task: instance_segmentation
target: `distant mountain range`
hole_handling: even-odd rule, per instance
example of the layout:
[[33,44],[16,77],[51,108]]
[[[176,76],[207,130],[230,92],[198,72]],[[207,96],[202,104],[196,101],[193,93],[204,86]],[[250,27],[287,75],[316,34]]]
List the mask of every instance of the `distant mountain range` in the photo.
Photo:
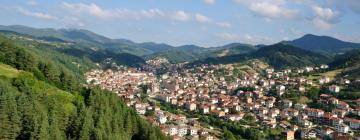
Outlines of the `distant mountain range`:
[[213,58],[208,58],[203,60],[197,61],[193,63],[194,65],[199,64],[227,64],[241,62],[253,59],[258,59],[263,61],[267,63],[276,68],[298,67],[310,65],[326,64],[331,62],[331,58],[324,55],[301,49],[288,44],[282,43],[278,43],[276,44],[259,48],[258,50],[251,53],[233,55]]
[[353,49],[360,48],[360,43],[354,43],[342,41],[338,39],[332,37],[326,36],[318,36],[310,34],[307,34],[300,38],[295,40],[286,42],[287,43],[300,48],[314,52],[322,53],[327,54],[332,54],[345,53],[345,52]]
[[[79,54],[79,50],[84,51],[87,53],[90,51],[95,51],[99,52],[102,50],[106,52],[98,53],[90,56],[97,56],[103,58],[108,55],[117,56],[118,60],[129,60],[124,58],[130,57],[130,60],[135,60],[140,63],[144,63],[144,59],[151,59],[157,57],[162,57],[167,58],[171,63],[188,62],[196,62],[196,63],[209,61],[209,63],[232,62],[252,58],[260,58],[274,64],[277,67],[282,67],[281,65],[292,63],[293,65],[306,64],[311,64],[315,60],[326,60],[331,59],[327,56],[333,57],[337,54],[341,54],[353,49],[360,48],[360,44],[343,41],[332,37],[324,36],[319,36],[308,34],[298,39],[290,41],[285,41],[278,44],[268,46],[266,45],[253,45],[238,43],[233,43],[217,47],[205,48],[200,46],[192,45],[174,46],[162,43],[148,42],[138,43],[125,39],[111,39],[87,30],[79,29],[38,29],[19,25],[5,26],[0,26],[0,30],[9,31],[31,36],[35,38],[55,42],[71,42],[75,44],[70,50],[62,50],[62,51],[74,54]],[[290,51],[299,52],[295,54]],[[282,60],[282,64],[277,63]],[[284,46],[279,48],[275,46]],[[318,61],[322,63],[327,61]],[[78,50],[74,52],[74,48]]]

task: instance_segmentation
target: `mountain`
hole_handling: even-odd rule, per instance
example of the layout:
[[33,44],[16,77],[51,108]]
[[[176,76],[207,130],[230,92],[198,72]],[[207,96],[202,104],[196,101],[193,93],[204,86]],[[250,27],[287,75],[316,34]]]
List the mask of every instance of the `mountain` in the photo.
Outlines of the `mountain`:
[[360,78],[360,49],[354,49],[354,50],[346,52],[346,53],[339,55],[335,57],[334,61],[329,64],[331,68],[336,69],[341,69],[342,71],[342,75],[348,75],[349,78],[352,79]]
[[256,51],[258,48],[255,46],[247,44],[237,43],[233,43],[219,47],[213,48],[210,49],[217,49],[210,53],[212,57],[219,57],[231,55],[242,54],[250,53]]
[[[30,36],[32,35],[25,35],[18,33],[10,31],[0,31],[0,35],[6,36],[10,38],[14,41],[21,44],[25,44],[33,47],[30,49],[36,49],[42,55],[46,55],[52,53],[52,52],[57,53],[63,53],[69,56],[76,58],[84,59],[84,58],[92,60],[93,62],[100,63],[109,58],[114,62],[120,65],[125,65],[135,67],[145,64],[145,61],[141,57],[127,53],[117,52],[111,51],[108,49],[101,49],[103,48],[94,49],[82,43],[75,43],[69,42],[55,38],[51,39],[46,39]],[[53,56],[49,55],[43,57],[62,57],[60,56]]]
[[161,44],[151,42],[147,42],[143,43],[140,43],[136,45],[142,48],[147,49],[152,51],[151,53],[165,52],[164,51],[174,48],[173,47],[173,46],[166,44],[163,43]]
[[318,36],[310,34],[307,34],[300,38],[292,41],[288,41],[287,43],[294,46],[299,47],[303,49],[308,50],[313,52],[317,52],[327,54],[334,54],[343,53],[350,50],[357,48],[360,48],[360,43],[354,43],[342,41],[338,39],[332,37],[326,36]]
[[[257,47],[250,45],[238,43],[234,43],[218,47],[206,48],[194,45],[186,45],[175,47],[167,44],[150,42],[138,43],[125,39],[111,39],[106,37],[87,30],[81,29],[53,29],[49,28],[45,29],[41,29],[29,27],[18,25],[4,26],[0,25],[0,30],[3,32],[12,31],[20,34],[24,36],[29,36],[36,39],[54,42],[72,43],[76,45],[80,50],[91,50],[100,52],[105,50],[105,51],[117,54],[125,55],[128,54],[134,55],[146,59],[152,58],[160,56],[165,56],[169,59],[172,59],[172,62],[175,63],[187,61],[193,61],[201,59],[208,57],[215,57],[247,53],[251,52],[257,49]],[[72,51],[74,50],[74,47],[69,50]],[[176,53],[179,54],[173,58]],[[140,60],[135,58],[131,60]],[[68,50],[65,52],[70,52]]]
[[300,67],[310,65],[326,64],[331,61],[331,58],[323,55],[304,50],[287,44],[282,43],[278,43],[273,45],[262,47],[256,51],[251,53],[245,54],[240,54],[213,58],[209,58],[194,62],[193,64],[223,64],[236,63],[245,61],[253,59],[258,59],[263,61],[267,63],[276,68],[296,67]]
[[[22,34],[30,35],[34,37],[43,39],[50,38],[55,38],[69,42],[77,43],[80,44],[84,44],[81,46],[96,49],[108,49],[115,52],[120,53],[128,53],[139,56],[146,55],[153,53],[152,49],[146,49],[146,45],[150,43],[140,44],[136,43],[129,40],[123,39],[111,39],[87,30],[81,29],[52,29],[50,28],[46,29],[42,29],[34,28],[18,25],[4,26],[0,25],[0,30],[13,31]],[[149,44],[153,46],[155,44]]]
[[201,47],[200,46],[192,45],[184,45],[182,46],[175,47],[176,50],[183,51],[185,52],[198,54],[203,53],[209,49]]
[[147,59],[151,59],[159,57],[165,58],[171,63],[175,64],[175,63],[192,62],[198,60],[199,58],[200,57],[195,54],[190,52],[187,52],[175,49],[175,48],[171,49],[170,49],[163,52],[158,52],[153,54],[146,57]]
[[0,30],[6,30],[13,31],[18,33],[30,35],[36,37],[53,37],[72,42],[93,43],[98,44],[108,42],[112,40],[110,39],[105,37],[94,33],[90,31],[81,29],[57,29],[59,30],[49,28],[47,29],[40,29],[28,27],[20,25],[18,25],[4,26],[0,25]]
[[323,55],[305,50],[289,45],[282,43],[279,43],[265,47],[260,48],[259,50],[251,54],[250,58],[256,58],[265,60],[266,62],[276,68],[293,67],[299,67],[311,65],[328,64],[331,60],[332,59],[328,57]]
[[161,132],[160,128],[154,126],[147,122],[132,109],[127,106],[118,96],[108,91],[105,91],[97,87],[86,87],[81,86],[85,83],[83,74],[96,66],[95,62],[88,60],[90,59],[76,57],[60,52],[55,48],[62,47],[68,47],[68,43],[48,42],[14,34],[5,33],[7,35],[0,35],[0,120],[1,124],[0,131],[0,139],[136,139],[143,140],[147,139],[156,140],[165,140],[170,139]]

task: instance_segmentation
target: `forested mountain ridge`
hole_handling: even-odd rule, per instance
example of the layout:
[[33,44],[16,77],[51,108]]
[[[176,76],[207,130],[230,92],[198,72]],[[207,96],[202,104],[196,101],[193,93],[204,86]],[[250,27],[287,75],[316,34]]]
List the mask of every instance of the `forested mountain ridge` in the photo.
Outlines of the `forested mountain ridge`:
[[[209,57],[209,59],[221,59],[219,58],[210,58],[213,57],[227,57],[232,58],[232,55],[240,55],[252,53],[261,48],[268,47],[268,45],[253,45],[238,43],[233,43],[222,46],[205,48],[200,46],[192,45],[173,46],[163,43],[146,42],[142,43],[138,43],[125,39],[112,39],[84,29],[41,29],[28,27],[19,25],[5,26],[0,26],[0,30],[13,31],[20,34],[22,36],[27,35],[33,38],[53,42],[72,43],[72,47],[64,48],[59,48],[64,52],[71,54],[69,55],[77,54],[75,55],[81,54],[81,56],[85,56],[93,61],[98,61],[98,58],[106,58],[106,56],[111,56],[121,64],[123,64],[137,66],[145,63],[146,62],[140,59],[151,59],[157,57],[164,57],[168,59],[173,63],[178,63],[187,61],[191,62],[203,60]],[[359,43],[353,43],[344,41],[328,36],[318,36],[316,35],[308,34],[296,40],[281,42],[284,44],[288,44],[315,53],[321,53],[322,55],[335,56],[336,54],[343,53],[350,50],[355,49],[360,47]]]
[[96,65],[91,60],[84,60],[50,49],[50,47],[47,54],[41,54],[44,48],[36,45],[37,44],[24,45],[22,41],[16,42],[4,36],[0,36],[0,139],[107,139],[168,139],[158,128],[151,125],[138,116],[134,110],[128,108],[121,99],[111,92],[105,91],[98,88],[82,88],[82,78],[83,72]]
[[309,34],[307,34],[302,37],[298,39],[296,39],[292,41],[288,41],[287,43],[292,45],[309,51],[327,54],[334,54],[343,53],[353,49],[360,48],[360,43],[355,43],[343,41],[332,37],[326,36],[320,36]]
[[334,61],[329,64],[331,68],[336,69],[342,69],[342,75],[345,76],[347,75],[350,79],[359,79],[360,77],[360,49],[356,49],[351,51],[350,51],[341,55],[336,56],[334,60]]
[[[108,52],[119,54],[126,54],[124,53],[135,55],[144,59],[147,58],[151,58],[163,56],[169,56],[175,52],[181,53],[171,62],[177,63],[186,61],[190,60],[191,61],[202,59],[208,56],[211,57],[215,57],[227,55],[231,55],[241,53],[246,53],[252,51],[253,48],[246,44],[234,43],[227,45],[216,47],[205,48],[200,46],[192,45],[173,46],[163,43],[146,42],[142,43],[137,43],[130,40],[124,39],[111,39],[97,34],[87,30],[79,29],[53,29],[49,28],[45,29],[32,28],[27,26],[17,25],[4,26],[0,25],[0,30],[7,31],[12,31],[18,33],[22,35],[27,35],[33,38],[49,41],[68,42],[76,44],[78,48],[84,49],[97,50],[109,50]],[[186,58],[189,56],[194,56],[190,58],[192,59]],[[230,53],[223,53],[229,51],[230,49]],[[186,53],[188,55],[180,55]],[[171,59],[170,56],[166,58]]]
[[[109,58],[110,58],[116,63],[120,65],[135,66],[139,66],[145,64],[145,61],[140,57],[126,53],[119,53],[111,51],[107,49],[97,48],[93,48],[81,43],[75,43],[62,40],[55,38],[40,38],[15,32],[9,31],[0,31],[0,35],[6,36],[15,42],[24,46],[28,46],[28,48],[33,50],[39,52],[40,55],[47,55],[43,57],[57,57],[61,60],[61,57],[68,58],[68,56],[72,56],[72,58],[76,58],[81,59],[87,61],[92,61],[98,63],[100,63]],[[63,55],[61,56],[51,54],[55,54],[53,53]],[[78,62],[73,62],[76,63]]]
[[273,45],[262,47],[256,51],[246,54],[240,54],[221,57],[213,58],[209,58],[194,62],[193,65],[200,64],[223,64],[236,63],[245,61],[253,59],[258,59],[263,61],[276,68],[296,67],[300,67],[310,65],[326,64],[331,62],[331,58],[326,56],[308,51],[289,45],[282,43],[278,43]]

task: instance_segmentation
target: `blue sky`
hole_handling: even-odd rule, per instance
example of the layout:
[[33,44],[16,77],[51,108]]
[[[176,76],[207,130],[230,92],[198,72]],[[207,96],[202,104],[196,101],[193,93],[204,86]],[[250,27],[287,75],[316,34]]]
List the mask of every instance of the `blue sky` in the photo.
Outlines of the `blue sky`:
[[308,33],[319,35],[328,35],[348,41],[360,42],[360,0],[71,0],[63,0],[59,1],[53,0],[0,0],[0,25],[23,25],[40,28],[76,28],[87,29],[111,38],[121,38],[128,39],[138,42],[146,42],[150,41],[175,45],[194,44],[206,47],[223,45],[228,43],[237,42],[253,44],[269,44],[281,41],[294,39]]

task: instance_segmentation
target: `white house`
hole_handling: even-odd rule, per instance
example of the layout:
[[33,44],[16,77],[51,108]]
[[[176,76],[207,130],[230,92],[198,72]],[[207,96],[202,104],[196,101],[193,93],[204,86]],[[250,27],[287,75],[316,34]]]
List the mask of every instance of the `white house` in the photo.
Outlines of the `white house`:
[[157,116],[157,119],[160,124],[165,124],[167,121],[167,117],[161,114]]
[[336,130],[337,131],[343,133],[348,133],[349,129],[350,129],[349,126],[342,124],[340,125],[335,126]]
[[331,85],[330,87],[329,85],[329,91],[333,93],[337,93],[340,92],[340,87],[335,85]]
[[353,120],[351,121],[350,122],[350,128],[353,129],[359,129],[360,127],[360,120]]

